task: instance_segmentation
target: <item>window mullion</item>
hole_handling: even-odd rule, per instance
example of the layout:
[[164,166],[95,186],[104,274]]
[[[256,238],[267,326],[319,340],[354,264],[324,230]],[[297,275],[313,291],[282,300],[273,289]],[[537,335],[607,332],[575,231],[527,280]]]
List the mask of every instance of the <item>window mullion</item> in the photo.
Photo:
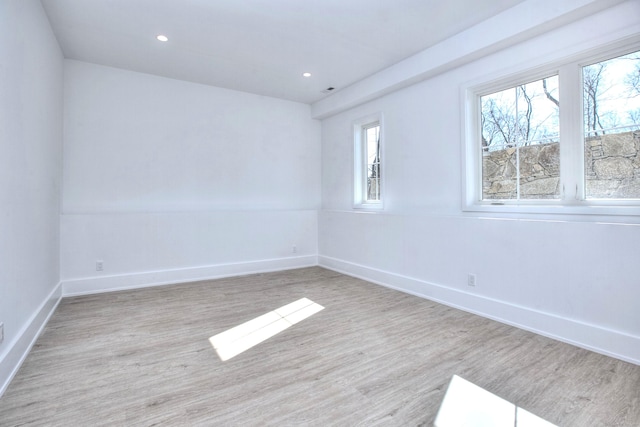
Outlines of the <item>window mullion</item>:
[[581,72],[577,63],[562,66],[559,71],[559,85],[561,104],[559,120],[560,124],[560,181],[563,203],[569,205],[579,204],[584,198],[584,155],[583,120]]
[[516,201],[519,201],[521,198],[521,171],[520,148],[522,136],[522,132],[519,113],[520,113],[519,106],[519,86],[515,86],[515,125],[516,129],[514,142],[516,150]]

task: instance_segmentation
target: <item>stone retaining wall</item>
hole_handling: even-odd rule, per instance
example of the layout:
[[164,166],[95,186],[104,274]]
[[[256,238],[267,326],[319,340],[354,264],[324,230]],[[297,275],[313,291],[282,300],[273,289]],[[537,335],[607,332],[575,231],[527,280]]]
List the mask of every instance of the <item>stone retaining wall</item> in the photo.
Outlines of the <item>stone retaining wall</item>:
[[[610,198],[640,198],[640,131],[590,137],[585,142],[585,168],[587,197]],[[556,141],[550,143],[521,147],[519,151],[520,163],[520,187],[522,199],[540,199],[559,198],[561,190],[559,186],[559,145]],[[507,199],[516,197],[516,148],[506,149],[483,153],[483,198],[488,199]]]
[[640,198],[640,131],[636,131],[588,138],[585,142],[587,196],[613,198]]

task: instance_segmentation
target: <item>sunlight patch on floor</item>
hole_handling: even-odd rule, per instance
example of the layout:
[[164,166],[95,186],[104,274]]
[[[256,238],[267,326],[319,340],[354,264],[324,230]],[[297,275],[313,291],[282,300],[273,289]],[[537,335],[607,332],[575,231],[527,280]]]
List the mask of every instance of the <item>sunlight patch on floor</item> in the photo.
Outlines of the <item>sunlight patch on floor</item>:
[[525,410],[454,374],[452,378],[436,418],[434,426],[439,427],[556,427],[555,425]]
[[306,298],[303,298],[227,330],[208,339],[222,361],[226,361],[264,341],[280,332],[324,309],[324,307]]

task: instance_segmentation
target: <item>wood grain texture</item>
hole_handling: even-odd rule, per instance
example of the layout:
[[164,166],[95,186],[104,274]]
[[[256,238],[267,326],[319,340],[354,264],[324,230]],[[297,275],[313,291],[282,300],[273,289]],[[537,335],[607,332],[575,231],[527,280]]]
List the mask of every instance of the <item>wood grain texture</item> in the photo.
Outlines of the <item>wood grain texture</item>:
[[[320,268],[312,268],[64,299],[0,402],[0,426],[78,425],[108,426],[194,425],[313,425],[432,425],[452,374],[456,374],[559,426],[640,426],[640,366],[610,358],[422,299]],[[305,296],[326,308],[322,311],[228,361],[220,362],[207,339],[211,336]]]

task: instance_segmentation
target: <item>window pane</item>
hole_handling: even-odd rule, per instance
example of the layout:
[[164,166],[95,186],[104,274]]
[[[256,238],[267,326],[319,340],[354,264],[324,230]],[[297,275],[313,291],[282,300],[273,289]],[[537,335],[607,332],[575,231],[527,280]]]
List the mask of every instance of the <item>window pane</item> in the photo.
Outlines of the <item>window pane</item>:
[[585,177],[586,197],[592,199],[614,198],[619,199],[636,199],[640,197],[640,51],[630,54],[590,65],[583,68],[583,101],[585,140]]
[[380,125],[375,125],[365,129],[367,173],[366,198],[367,201],[379,201],[381,196],[380,191],[380,181],[381,175],[380,160],[380,142],[379,138],[380,134]]
[[540,199],[559,198],[559,104],[558,79],[557,75],[481,97],[482,156],[482,196],[484,200],[515,199]]

